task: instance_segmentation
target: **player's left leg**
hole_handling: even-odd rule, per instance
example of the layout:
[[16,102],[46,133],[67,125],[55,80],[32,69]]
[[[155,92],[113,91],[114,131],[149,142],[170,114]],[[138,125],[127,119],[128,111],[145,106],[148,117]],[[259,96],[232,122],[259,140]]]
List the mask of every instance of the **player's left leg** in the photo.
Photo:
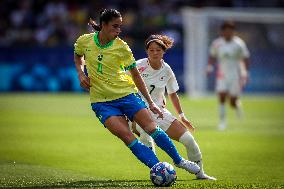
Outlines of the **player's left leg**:
[[243,119],[243,111],[241,102],[239,98],[240,97],[235,96],[231,96],[230,99],[230,103],[231,107],[235,109],[236,111],[236,113],[237,117],[241,119],[242,117]]
[[196,163],[187,161],[188,162],[183,161],[183,159],[178,152],[174,144],[165,132],[157,126],[151,115],[144,102],[138,94],[131,94],[124,98],[122,103],[120,104],[120,108],[124,115],[125,115],[130,119],[128,120],[134,121],[146,132],[153,138],[158,147],[159,147],[164,151],[173,159],[174,163],[178,164],[182,162],[185,162],[184,163],[184,167],[183,168],[187,171],[195,174],[199,172],[200,170],[199,166]]
[[241,119],[243,116],[243,112],[242,105],[240,99],[240,97],[242,89],[242,85],[239,79],[237,79],[232,82],[229,90],[230,102],[231,107],[235,109],[237,117]]
[[134,135],[131,131],[128,126],[128,124],[124,116],[109,116],[104,123],[105,127],[114,135],[121,139],[129,148],[136,157],[143,163],[150,168],[151,168],[156,164],[159,162],[159,161],[155,154],[148,148],[137,140]]
[[170,126],[166,131],[166,132],[169,136],[171,138],[181,143],[185,146],[189,160],[195,162],[199,165],[200,169],[200,172],[196,174],[196,178],[199,179],[216,180],[216,178],[209,176],[204,173],[202,159],[202,155],[198,145],[195,140],[194,138],[188,130],[183,126],[181,122],[176,119],[177,120],[174,120]]
[[219,92],[218,92],[219,108],[219,122],[218,129],[222,131],[222,130],[226,129],[227,126],[226,121],[226,115],[225,104],[227,96],[227,92],[223,91]]

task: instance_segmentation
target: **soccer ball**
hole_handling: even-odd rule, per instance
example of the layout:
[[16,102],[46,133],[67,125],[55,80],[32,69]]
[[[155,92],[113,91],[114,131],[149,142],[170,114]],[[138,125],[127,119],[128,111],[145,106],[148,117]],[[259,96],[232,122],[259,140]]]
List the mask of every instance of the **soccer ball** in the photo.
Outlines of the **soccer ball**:
[[157,186],[171,186],[175,181],[177,177],[176,175],[176,171],[174,169],[172,165],[166,162],[159,162],[151,168],[150,173],[150,178],[154,185]]

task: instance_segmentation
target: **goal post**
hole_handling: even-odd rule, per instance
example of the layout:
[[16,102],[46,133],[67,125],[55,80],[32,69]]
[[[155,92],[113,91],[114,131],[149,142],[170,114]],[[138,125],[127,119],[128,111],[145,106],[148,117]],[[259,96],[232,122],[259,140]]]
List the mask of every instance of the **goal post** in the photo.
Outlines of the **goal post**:
[[[270,47],[271,44],[265,44],[265,41],[276,40],[275,43],[283,43],[284,39],[284,15],[283,10],[277,9],[240,9],[226,8],[228,9],[220,8],[191,8],[187,7],[182,9],[182,13],[184,30],[184,84],[186,93],[192,97],[199,97],[213,92],[212,81],[208,82],[205,71],[208,59],[209,46],[213,39],[217,37],[220,24],[225,20],[234,20],[237,24],[237,32],[241,29],[240,33],[237,34],[246,41],[250,51],[254,53],[255,56],[252,64],[256,64],[262,67],[264,62],[257,63],[261,56],[257,50],[263,50],[267,49],[270,52],[275,48],[275,50],[284,49],[284,45],[278,44],[279,48],[276,46]],[[257,92],[258,85],[257,83],[258,73],[256,73],[257,77],[253,79],[253,84],[249,90]],[[253,36],[254,30],[264,42],[260,46],[254,43],[256,36]],[[275,55],[279,57],[271,57],[273,59],[279,59],[279,62],[270,62],[267,64],[280,64],[283,58],[281,55]],[[276,88],[284,89],[284,85],[280,83],[274,83]],[[278,82],[279,82],[279,79],[284,82],[284,76],[278,73]],[[270,35],[275,35],[277,39],[269,39],[274,37]],[[269,35],[264,31],[271,30]],[[284,61],[281,66],[284,71]],[[270,57],[273,53],[267,53]],[[276,41],[282,39],[282,42]],[[207,86],[209,82],[211,85]]]

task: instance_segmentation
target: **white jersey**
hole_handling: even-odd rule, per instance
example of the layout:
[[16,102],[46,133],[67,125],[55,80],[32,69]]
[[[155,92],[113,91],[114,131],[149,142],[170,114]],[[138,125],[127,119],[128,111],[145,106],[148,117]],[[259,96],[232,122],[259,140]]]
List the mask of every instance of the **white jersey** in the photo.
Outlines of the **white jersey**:
[[165,90],[167,90],[167,93],[170,94],[178,91],[179,87],[175,76],[170,66],[162,60],[162,67],[158,70],[154,70],[150,65],[147,58],[146,58],[136,61],[138,69],[154,102],[155,102],[157,106],[162,107],[164,107],[166,102],[165,99]]
[[236,36],[234,36],[231,41],[227,41],[222,37],[220,37],[214,40],[210,48],[210,55],[215,58],[216,58],[218,62],[217,79],[237,79],[240,77],[241,67],[241,62],[244,58],[248,58],[249,56],[249,52],[245,43],[242,39]]

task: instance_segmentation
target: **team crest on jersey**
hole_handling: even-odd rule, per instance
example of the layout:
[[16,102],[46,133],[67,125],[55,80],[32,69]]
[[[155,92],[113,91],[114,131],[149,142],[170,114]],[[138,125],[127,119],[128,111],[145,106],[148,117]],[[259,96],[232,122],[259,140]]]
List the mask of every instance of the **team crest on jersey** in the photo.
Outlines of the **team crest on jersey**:
[[98,61],[102,61],[103,57],[102,53],[101,55],[100,53],[98,56]]

